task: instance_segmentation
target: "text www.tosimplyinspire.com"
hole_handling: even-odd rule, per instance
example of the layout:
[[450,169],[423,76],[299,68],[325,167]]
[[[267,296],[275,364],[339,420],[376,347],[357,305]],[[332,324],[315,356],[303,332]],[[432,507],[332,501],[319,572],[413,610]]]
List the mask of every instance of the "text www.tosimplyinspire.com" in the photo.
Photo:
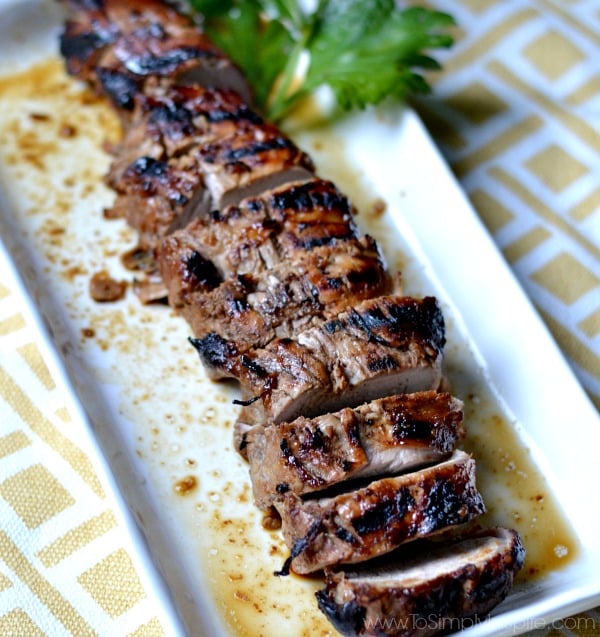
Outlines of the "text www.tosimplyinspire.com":
[[459,632],[483,622],[488,618],[487,616],[465,617],[458,618],[440,617],[436,614],[432,614],[427,616],[414,614],[407,617],[379,617],[376,619],[365,619],[365,628],[376,633],[378,631],[388,631],[400,633],[404,631],[425,630],[429,630],[442,631],[448,633]]
[[[433,614],[428,616],[418,615],[412,615],[408,617],[380,617],[376,619],[366,619],[365,628],[374,632],[385,631],[398,632],[420,630],[434,630],[448,633],[459,632],[477,625],[489,619],[489,616],[482,616],[455,618],[446,618]],[[516,635],[533,630],[547,629],[575,631],[588,630],[599,630],[598,622],[592,616],[578,616],[556,620],[549,622],[541,618],[534,618],[515,623],[512,627],[512,634]]]

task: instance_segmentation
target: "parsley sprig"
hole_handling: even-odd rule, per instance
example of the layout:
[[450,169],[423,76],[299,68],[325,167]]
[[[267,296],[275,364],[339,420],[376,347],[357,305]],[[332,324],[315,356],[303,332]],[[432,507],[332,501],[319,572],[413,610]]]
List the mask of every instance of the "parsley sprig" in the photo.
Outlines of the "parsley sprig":
[[[242,69],[253,88],[257,105],[270,120],[278,121],[286,117],[300,100],[325,85],[331,89],[340,107],[347,110],[381,102],[387,95],[402,99],[409,93],[426,93],[431,89],[420,71],[440,68],[439,64],[427,51],[451,46],[454,40],[448,31],[454,24],[452,17],[444,13],[419,7],[399,8],[394,0],[318,0],[314,11],[304,11],[297,0],[191,0],[191,5],[202,18],[206,32],[225,53]],[[302,59],[309,60],[299,76]]]

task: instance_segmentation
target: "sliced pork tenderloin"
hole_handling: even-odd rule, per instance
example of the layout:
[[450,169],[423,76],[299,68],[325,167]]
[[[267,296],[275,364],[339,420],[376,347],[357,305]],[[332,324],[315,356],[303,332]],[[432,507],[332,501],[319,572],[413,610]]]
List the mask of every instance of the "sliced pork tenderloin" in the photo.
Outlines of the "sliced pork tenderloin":
[[251,426],[292,420],[301,415],[310,418],[393,394],[438,389],[442,378],[442,359],[445,340],[443,315],[435,298],[414,299],[410,297],[385,296],[363,302],[333,319],[299,333],[295,338],[274,339],[266,348],[240,354],[233,343],[212,334],[192,341],[208,371],[215,378],[226,376],[237,378],[241,383],[243,407],[235,427],[235,445],[242,451],[245,446],[245,434]]
[[[358,232],[353,222],[351,205],[332,183],[317,178],[285,185],[254,198],[246,198],[238,205],[211,212],[209,216],[196,218],[188,226],[171,234],[162,241],[158,251],[161,273],[169,291],[169,304],[176,309],[186,303],[186,298],[196,290],[203,290],[204,273],[198,270],[199,262],[217,271],[224,280],[247,274],[256,275],[279,266],[283,262],[290,262],[316,248],[358,238]],[[372,240],[366,239],[362,242],[370,245],[369,250],[384,264],[378,248]]]
[[361,562],[389,552],[406,542],[431,536],[471,521],[484,512],[485,508],[475,483],[475,461],[463,451],[456,450],[448,460],[432,466],[398,476],[379,479],[357,488],[328,497],[304,498],[289,492],[273,503],[281,517],[283,537],[290,550],[290,556],[283,568],[283,573],[290,569],[299,574],[311,573],[327,567]]
[[221,209],[238,203],[245,197],[254,196],[283,184],[312,177],[314,170],[312,160],[275,126],[271,124],[246,120],[238,124],[230,136],[206,144],[196,146],[189,151],[196,161],[216,209]]
[[[192,146],[187,153],[168,157],[140,156],[125,168],[118,159],[109,183],[118,192],[110,217],[122,216],[141,233],[140,242],[141,246],[156,246],[167,234],[184,227],[195,217],[206,215],[210,210],[223,208],[252,194],[254,189],[270,188],[286,182],[310,177],[312,169],[311,160],[274,126],[246,121],[233,129],[232,133],[225,137],[202,145]],[[149,209],[149,219],[144,218],[149,196],[158,199]]]
[[257,124],[263,123],[262,118],[243,101],[240,95],[232,90],[202,87],[198,85],[188,86],[173,85],[159,88],[149,93],[138,93],[135,97],[135,108],[122,140],[114,150],[116,157],[106,178],[107,184],[118,191],[122,174],[131,163],[143,155],[163,161],[184,154],[194,147],[230,136],[241,123],[248,120]]
[[202,177],[194,168],[193,164],[184,160],[169,163],[149,157],[140,157],[127,168],[121,179],[121,191],[116,198],[112,211],[108,214],[112,217],[124,217],[132,228],[138,231],[138,248],[154,250],[161,239],[176,229],[186,225],[192,217],[206,213],[210,206],[209,196],[204,187]]
[[349,637],[429,637],[439,634],[456,633],[487,618],[488,614],[505,598],[524,562],[525,552],[519,536],[514,530],[493,527],[456,540],[420,545],[418,551],[412,545],[409,550],[399,550],[392,559],[360,565],[353,570],[327,570],[325,588],[316,593],[319,607],[340,633]]
[[207,37],[192,20],[174,9],[169,3],[158,0],[104,0],[92,3],[72,1],[63,3],[74,9],[61,38],[61,51],[66,60],[68,71],[108,97],[126,122],[134,108],[135,96],[161,83],[195,84],[231,88],[241,95],[248,102],[252,101],[249,85],[240,71]]
[[353,409],[345,408],[340,411],[310,419],[300,417],[293,421],[251,428],[247,436],[247,453],[255,503],[263,510],[268,510],[274,501],[287,492],[302,495],[324,490],[340,483],[361,478],[398,474],[447,459],[454,450],[456,443],[464,436],[462,402],[447,393],[425,392],[395,395],[370,402]]
[[289,338],[311,326],[333,317],[364,300],[382,295],[390,291],[391,282],[381,260],[376,246],[370,238],[354,239],[317,247],[309,252],[300,251],[294,257],[256,275],[246,274],[225,281],[213,290],[199,288],[188,296],[180,311],[189,324],[196,339],[214,334],[233,343],[240,354],[249,350],[263,347],[276,338]]

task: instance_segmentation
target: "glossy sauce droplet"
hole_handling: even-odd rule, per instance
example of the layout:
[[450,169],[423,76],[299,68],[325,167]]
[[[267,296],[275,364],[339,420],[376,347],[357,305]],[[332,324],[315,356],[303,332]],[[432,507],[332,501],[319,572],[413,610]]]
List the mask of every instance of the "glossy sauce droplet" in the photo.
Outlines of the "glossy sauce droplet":
[[174,486],[174,490],[178,495],[183,496],[187,496],[197,488],[198,484],[197,478],[193,475],[189,475],[176,482]]

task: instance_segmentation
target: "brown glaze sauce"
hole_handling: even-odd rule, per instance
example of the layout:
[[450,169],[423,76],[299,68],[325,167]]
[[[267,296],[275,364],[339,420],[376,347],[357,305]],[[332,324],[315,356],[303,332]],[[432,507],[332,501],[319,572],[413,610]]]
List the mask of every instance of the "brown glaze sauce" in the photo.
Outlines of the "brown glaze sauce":
[[196,490],[198,486],[198,478],[194,475],[188,475],[175,483],[174,488],[175,493],[181,496],[188,496]]
[[[24,104],[30,116],[1,121],[0,132],[14,141],[12,146],[0,150],[0,166],[8,169],[0,177],[15,180],[26,196],[31,224],[23,231],[44,256],[47,278],[59,276],[73,291],[66,311],[79,326],[80,347],[85,352],[98,351],[131,360],[132,378],[119,365],[97,370],[97,379],[110,383],[130,382],[132,395],[121,394],[119,408],[124,415],[143,422],[135,432],[137,456],[146,464],[154,487],[177,521],[191,528],[198,545],[186,548],[208,575],[215,601],[227,626],[245,636],[273,634],[332,635],[336,633],[316,608],[313,595],[322,583],[310,578],[272,576],[288,555],[279,532],[264,530],[262,516],[254,507],[246,468],[231,448],[232,426],[236,413],[231,404],[234,388],[205,382],[193,353],[179,342],[180,323],[168,308],[144,308],[129,298],[114,305],[81,310],[75,298],[86,293],[86,278],[134,245],[135,236],[119,222],[102,220],[102,205],[110,204],[111,196],[101,182],[110,160],[72,162],[66,175],[54,180],[53,167],[82,140],[89,152],[118,137],[118,122],[106,104],[64,75],[61,61],[53,59],[24,73],[0,80],[0,99]],[[478,482],[489,510],[481,523],[510,525],[521,532],[528,554],[521,582],[535,579],[568,563],[578,553],[577,541],[542,477],[495,397],[480,376],[463,374],[464,357],[450,332],[446,371],[453,392],[465,401],[466,448],[478,461]],[[358,222],[381,243],[391,269],[411,268],[410,256],[397,248],[386,211],[387,203],[370,191],[360,170],[348,164],[343,141],[318,128],[297,140],[314,157],[321,175],[334,181],[359,209]],[[102,257],[90,257],[85,246],[73,249],[77,238],[70,230],[69,215],[82,214],[81,205],[96,196],[93,210],[82,209],[91,217],[89,240],[98,244]],[[180,378],[187,386],[179,395],[149,378],[143,359],[158,344],[171,348],[168,360],[160,360],[160,378]],[[198,418],[199,403],[207,406]],[[168,405],[156,414],[155,405]],[[37,179],[37,188],[27,186]]]

